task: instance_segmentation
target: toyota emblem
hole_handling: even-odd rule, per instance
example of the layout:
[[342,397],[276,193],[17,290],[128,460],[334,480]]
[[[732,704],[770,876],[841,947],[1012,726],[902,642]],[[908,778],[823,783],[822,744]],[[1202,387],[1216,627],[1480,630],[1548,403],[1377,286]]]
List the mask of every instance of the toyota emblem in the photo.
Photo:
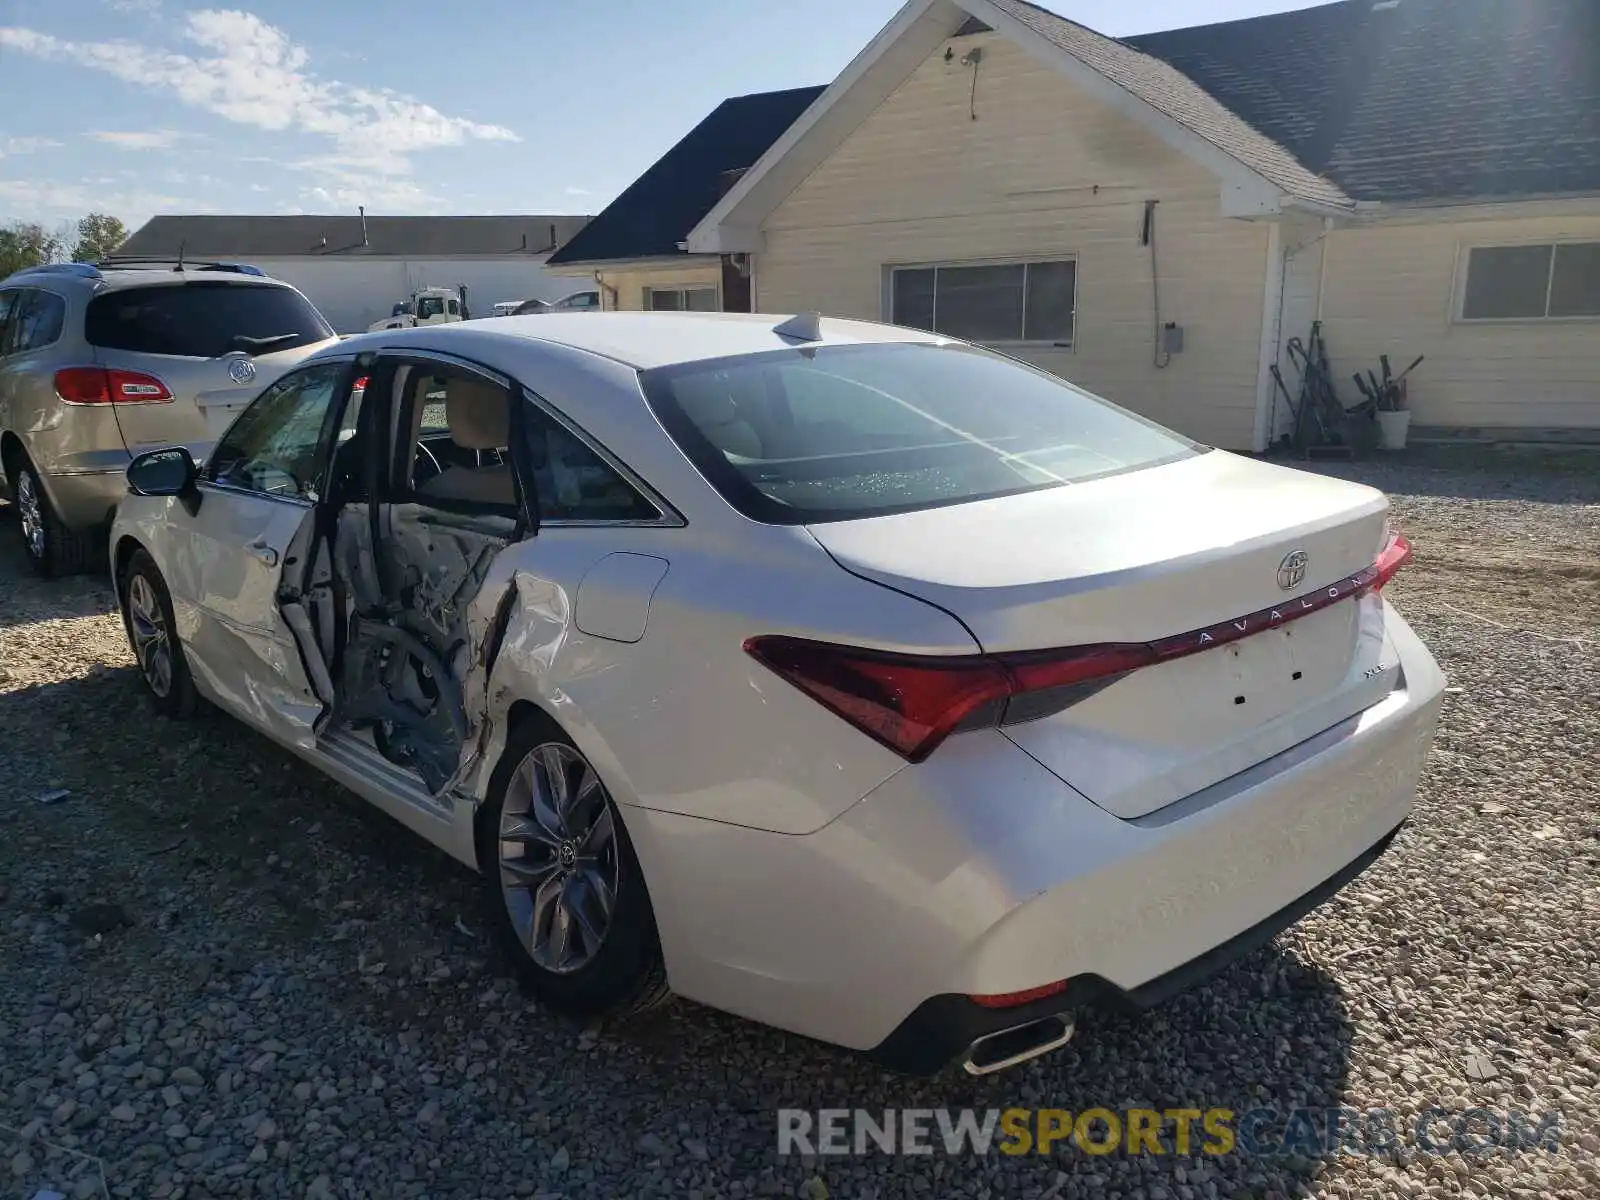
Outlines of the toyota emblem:
[[1295,550],[1286,555],[1281,561],[1277,570],[1277,582],[1281,589],[1288,591],[1299,587],[1304,579],[1309,561],[1307,553],[1302,550]]
[[237,384],[246,384],[252,381],[256,375],[256,366],[251,360],[242,358],[234,361],[229,365],[228,372],[230,379]]

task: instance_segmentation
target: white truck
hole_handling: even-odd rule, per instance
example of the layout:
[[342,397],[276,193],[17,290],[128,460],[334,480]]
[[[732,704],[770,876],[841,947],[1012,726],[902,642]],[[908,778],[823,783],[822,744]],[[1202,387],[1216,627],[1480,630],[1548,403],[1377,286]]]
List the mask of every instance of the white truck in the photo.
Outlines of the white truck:
[[375,322],[369,326],[368,332],[457,322],[469,319],[466,297],[466,287],[455,289],[431,287],[418,289],[405,301],[396,303],[390,317]]

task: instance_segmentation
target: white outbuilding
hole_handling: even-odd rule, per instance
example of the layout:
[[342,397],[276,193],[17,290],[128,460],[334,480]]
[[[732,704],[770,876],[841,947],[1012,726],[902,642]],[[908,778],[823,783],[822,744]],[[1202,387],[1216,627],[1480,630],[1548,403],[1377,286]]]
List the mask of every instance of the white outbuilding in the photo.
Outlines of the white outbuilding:
[[548,257],[589,222],[587,215],[439,216],[356,215],[159,215],[147,222],[117,251],[118,257],[248,262],[300,289],[341,333],[362,332],[420,288],[466,288],[469,311],[475,316],[490,316],[496,302],[561,298],[579,285],[544,270]]

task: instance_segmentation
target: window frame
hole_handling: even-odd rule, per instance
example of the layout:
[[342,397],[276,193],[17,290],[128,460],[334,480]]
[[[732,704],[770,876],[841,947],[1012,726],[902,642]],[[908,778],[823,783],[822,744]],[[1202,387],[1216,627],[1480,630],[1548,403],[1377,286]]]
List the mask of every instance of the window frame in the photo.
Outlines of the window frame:
[[[513,445],[507,449],[522,511],[516,541],[535,536],[544,528],[685,527],[688,521],[652,485],[534,388],[515,377],[483,363],[434,350],[380,352],[370,369],[370,377],[391,390],[384,401],[390,422],[403,419],[392,391],[396,370],[403,365],[460,370],[507,389],[512,404],[511,429]],[[546,518],[541,510],[526,446],[527,416],[517,405],[518,397],[582,443],[658,512],[656,518]],[[409,503],[457,515],[507,519],[503,513],[466,502],[438,503],[439,497],[417,497],[408,486],[398,491],[396,472],[406,470],[410,464],[398,464],[399,448],[391,443],[383,468],[391,477],[379,482],[378,504]],[[330,439],[337,430],[337,423],[327,432]]]
[[[8,356],[26,354],[45,349],[55,345],[65,336],[67,320],[71,307],[66,297],[42,287],[17,288],[18,299],[14,304],[10,314],[8,344],[7,348],[0,352]],[[41,297],[47,297],[60,306],[61,319],[52,338],[36,345],[24,346],[19,344],[22,331],[21,321],[31,316]]]
[[[1561,245],[1600,245],[1600,235],[1570,235],[1557,237],[1550,236],[1459,242],[1450,314],[1451,324],[1466,326],[1593,324],[1600,321],[1600,313],[1551,316],[1549,310],[1555,275],[1555,261]],[[1551,251],[1546,283],[1544,316],[1469,317],[1464,314],[1473,252],[1478,250],[1525,249],[1531,247],[1549,247]]]
[[29,289],[20,286],[0,287],[0,297],[8,298],[10,302],[0,321],[0,361],[9,358],[13,352],[10,345],[15,327],[15,320],[26,297]]
[[[359,356],[350,354],[301,363],[275,380],[254,397],[234,418],[213,444],[198,472],[196,486],[235,495],[261,498],[312,509],[326,498],[329,471],[332,465],[335,438],[345,410],[348,406],[358,374]],[[234,428],[266,397],[297,376],[329,366],[341,367],[342,371],[318,434],[316,455],[317,463],[312,482],[313,494],[287,495],[239,486],[216,478],[217,458]]]
[[[658,286],[647,284],[642,285],[642,299],[643,311],[689,312],[721,312],[723,303],[722,290],[719,282],[709,284],[677,285]],[[711,291],[715,298],[715,307],[707,310],[692,309],[686,308],[686,297],[688,292]],[[677,309],[657,309],[652,306],[652,297],[655,292],[675,292],[679,295],[680,305]]]
[[[898,324],[894,310],[895,277],[898,272],[976,267],[1027,267],[1038,264],[1071,262],[1073,266],[1072,336],[1069,342],[1052,339],[1023,338],[998,340],[972,341],[974,345],[1023,349],[1048,350],[1063,353],[1076,353],[1081,343],[1081,257],[1075,250],[1034,254],[1024,257],[992,257],[965,259],[899,262],[883,265],[881,284],[881,309],[885,323]],[[1023,288],[1022,327],[1026,330],[1027,283],[1025,270]],[[937,336],[970,341],[956,334],[925,331]],[[934,287],[935,315],[937,304],[937,275]]]

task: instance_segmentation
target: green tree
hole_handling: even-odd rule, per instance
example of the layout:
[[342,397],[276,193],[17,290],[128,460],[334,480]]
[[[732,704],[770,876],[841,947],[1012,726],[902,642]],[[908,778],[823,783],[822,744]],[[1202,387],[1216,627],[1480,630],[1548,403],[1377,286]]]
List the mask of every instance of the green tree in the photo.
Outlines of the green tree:
[[17,221],[0,228],[0,278],[22,269],[58,260],[63,256],[67,248],[61,235],[49,233],[41,224]]
[[113,254],[128,237],[127,229],[118,218],[104,214],[90,213],[77,222],[76,243],[72,256],[76,261],[97,262]]

